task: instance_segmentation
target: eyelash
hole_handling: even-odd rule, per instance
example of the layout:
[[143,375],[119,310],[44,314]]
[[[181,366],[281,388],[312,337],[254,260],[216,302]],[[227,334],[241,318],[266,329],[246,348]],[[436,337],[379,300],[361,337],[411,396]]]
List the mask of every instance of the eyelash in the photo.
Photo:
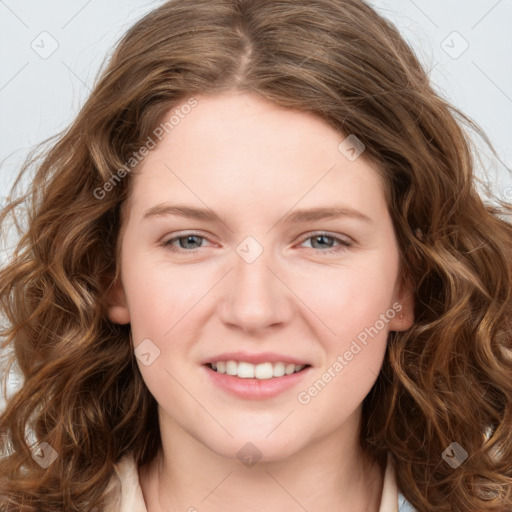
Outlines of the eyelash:
[[[323,237],[330,238],[340,243],[336,248],[332,248],[325,250],[315,249],[321,253],[337,253],[345,251],[349,246],[350,248],[352,244],[341,238],[326,232],[319,232],[310,235],[302,240],[301,244],[308,240],[319,237]],[[200,248],[190,250],[180,249],[170,244],[182,238],[195,237],[203,240],[207,240],[207,238],[197,233],[190,232],[168,240],[161,244],[164,248],[172,252],[181,254],[190,253],[195,254]]]

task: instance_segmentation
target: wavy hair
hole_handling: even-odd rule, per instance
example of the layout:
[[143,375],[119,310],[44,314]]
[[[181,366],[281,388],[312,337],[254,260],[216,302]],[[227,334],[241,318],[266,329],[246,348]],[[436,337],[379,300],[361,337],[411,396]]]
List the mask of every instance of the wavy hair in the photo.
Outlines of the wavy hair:
[[[367,146],[364,156],[376,164],[385,182],[386,199],[400,249],[401,276],[414,286],[415,324],[406,332],[390,332],[382,371],[363,404],[361,445],[380,462],[388,453],[395,465],[398,487],[420,512],[503,512],[512,508],[512,225],[506,219],[512,206],[504,201],[485,203],[478,192],[474,146],[466,126],[489,142],[480,128],[436,93],[414,53],[393,25],[360,0],[171,0],[146,15],[123,36],[74,122],[45,149],[25,162],[14,187],[34,168],[28,188],[16,198],[14,190],[0,217],[5,233],[8,219],[14,219],[18,238],[11,256],[0,272],[0,312],[7,321],[0,334],[10,354],[7,368],[16,363],[24,384],[13,393],[0,417],[0,507],[2,511],[102,511],[115,462],[130,451],[139,465],[153,460],[161,444],[156,403],[143,382],[134,357],[129,327],[110,323],[106,313],[106,292],[119,276],[119,243],[133,175],[125,165],[144,145],[169,110],[196,94],[212,94],[232,90],[252,92],[281,106],[315,114],[342,134],[353,134]],[[35,461],[29,432],[37,443],[48,443],[59,456],[46,470]],[[469,455],[456,470],[443,461],[442,452],[456,441]]]

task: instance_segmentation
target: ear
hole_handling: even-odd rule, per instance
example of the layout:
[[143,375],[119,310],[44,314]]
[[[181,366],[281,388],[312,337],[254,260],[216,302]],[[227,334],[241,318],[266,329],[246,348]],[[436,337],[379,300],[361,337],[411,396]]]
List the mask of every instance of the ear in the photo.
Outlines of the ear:
[[112,282],[106,293],[105,300],[106,298],[106,306],[108,317],[113,323],[120,324],[130,324],[130,315],[124,289],[120,279]]
[[406,280],[399,278],[393,295],[392,308],[397,314],[389,321],[389,331],[404,331],[410,328],[414,323],[414,299],[413,284]]

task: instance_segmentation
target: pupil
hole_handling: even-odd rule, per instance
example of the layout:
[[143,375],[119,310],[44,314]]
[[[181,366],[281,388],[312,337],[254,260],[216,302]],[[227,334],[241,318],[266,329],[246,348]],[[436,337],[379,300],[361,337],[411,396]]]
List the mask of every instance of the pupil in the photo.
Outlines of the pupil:
[[[182,240],[186,240],[185,244],[191,243],[194,244],[194,239],[196,239],[201,238],[195,235],[189,235],[189,236],[181,238],[180,241]],[[181,244],[182,246],[182,248],[191,248],[189,247],[183,247],[183,244]],[[197,240],[195,243],[197,244]]]
[[[331,238],[325,235],[320,235],[315,237],[314,236],[314,241],[316,242],[323,239],[324,241],[329,238]],[[326,245],[330,247],[332,246],[332,242],[331,244],[324,244],[324,248]]]

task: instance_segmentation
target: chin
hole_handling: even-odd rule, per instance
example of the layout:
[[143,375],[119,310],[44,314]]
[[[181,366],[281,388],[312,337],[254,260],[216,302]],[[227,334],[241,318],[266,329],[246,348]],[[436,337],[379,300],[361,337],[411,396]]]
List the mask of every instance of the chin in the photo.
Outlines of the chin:
[[235,438],[224,438],[221,442],[217,443],[212,440],[204,443],[207,447],[220,456],[230,459],[237,459],[241,462],[249,467],[255,463],[260,462],[268,462],[284,460],[298,451],[300,447],[296,439],[290,444],[289,435],[278,435],[274,433],[267,437],[271,429],[264,432],[258,432],[248,429],[243,432],[231,432]]

